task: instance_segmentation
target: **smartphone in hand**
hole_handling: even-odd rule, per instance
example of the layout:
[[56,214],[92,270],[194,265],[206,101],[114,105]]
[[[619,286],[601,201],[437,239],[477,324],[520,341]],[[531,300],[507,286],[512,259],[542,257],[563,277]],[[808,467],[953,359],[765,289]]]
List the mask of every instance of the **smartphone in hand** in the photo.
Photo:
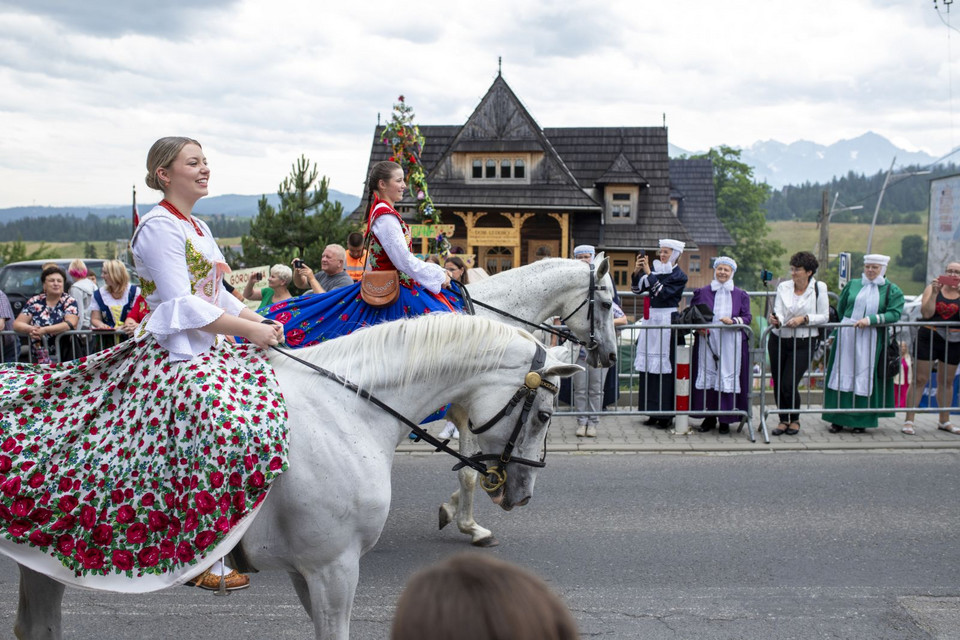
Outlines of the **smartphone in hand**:
[[946,286],[957,287],[960,283],[960,276],[944,274],[938,277],[938,281],[942,286]]

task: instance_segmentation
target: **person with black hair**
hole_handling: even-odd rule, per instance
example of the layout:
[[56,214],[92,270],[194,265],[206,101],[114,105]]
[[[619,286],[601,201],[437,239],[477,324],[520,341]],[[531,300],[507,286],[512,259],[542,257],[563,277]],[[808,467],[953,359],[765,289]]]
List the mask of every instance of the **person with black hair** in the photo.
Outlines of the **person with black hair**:
[[800,405],[799,385],[810,364],[818,332],[813,326],[829,322],[829,306],[827,286],[813,277],[820,265],[817,259],[811,252],[801,251],[790,257],[790,279],[780,282],[777,288],[773,311],[768,319],[772,329],[767,345],[775,396],[780,410],[778,427],[770,432],[774,436],[798,434],[801,427],[799,414],[795,411]]

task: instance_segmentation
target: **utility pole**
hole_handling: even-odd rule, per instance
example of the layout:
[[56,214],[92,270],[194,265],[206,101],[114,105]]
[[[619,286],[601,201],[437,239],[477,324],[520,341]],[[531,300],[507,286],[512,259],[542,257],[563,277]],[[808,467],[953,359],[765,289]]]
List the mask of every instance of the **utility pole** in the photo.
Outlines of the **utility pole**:
[[822,204],[820,220],[820,231],[818,249],[818,261],[821,269],[826,269],[829,261],[828,240],[828,236],[829,222],[833,214],[845,211],[863,209],[862,205],[858,205],[849,207],[835,208],[839,198],[839,192],[836,193],[832,204],[828,205],[828,191],[823,191]]
[[822,270],[827,268],[829,255],[828,250],[828,230],[830,213],[828,193],[825,189],[822,194],[822,201],[820,219],[818,261]]
[[892,174],[896,157],[895,155],[883,182],[875,208],[869,232],[866,250],[866,254],[872,254],[872,241],[877,218],[882,200],[887,186],[891,184],[891,178],[896,179],[901,179],[914,176],[931,174],[930,170]]

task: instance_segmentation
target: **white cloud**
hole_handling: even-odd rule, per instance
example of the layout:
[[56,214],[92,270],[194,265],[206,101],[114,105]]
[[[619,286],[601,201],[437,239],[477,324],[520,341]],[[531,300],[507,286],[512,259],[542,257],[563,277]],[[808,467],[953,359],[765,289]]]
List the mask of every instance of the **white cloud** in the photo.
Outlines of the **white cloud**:
[[191,7],[177,3],[36,0],[26,3],[0,0],[0,113],[6,129],[0,140],[0,206],[116,203],[126,199],[131,184],[142,186],[144,156],[154,138],[179,133],[201,139],[213,167],[212,193],[272,193],[301,153],[316,161],[335,189],[356,193],[361,185],[378,113],[385,121],[397,96],[405,93],[421,124],[460,124],[468,117],[497,74],[497,56],[503,56],[503,75],[541,126],[658,126],[665,112],[671,143],[697,151],[721,144],[748,146],[759,140],[834,142],[872,130],[905,147],[942,155],[956,142],[948,87],[957,68],[947,47],[947,29],[929,4],[905,0],[810,0],[804,3],[696,0],[681,3],[628,0],[512,3],[502,0],[481,3],[368,1],[319,5],[305,0],[221,0]]

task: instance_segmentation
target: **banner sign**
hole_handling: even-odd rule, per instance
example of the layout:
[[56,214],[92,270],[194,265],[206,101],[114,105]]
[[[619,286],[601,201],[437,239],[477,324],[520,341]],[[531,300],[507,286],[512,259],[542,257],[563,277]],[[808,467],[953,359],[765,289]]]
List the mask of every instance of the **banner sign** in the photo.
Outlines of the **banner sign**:
[[960,244],[960,174],[930,181],[930,208],[929,212],[927,268],[926,282],[928,283],[943,273],[947,263],[957,259],[957,248]]

